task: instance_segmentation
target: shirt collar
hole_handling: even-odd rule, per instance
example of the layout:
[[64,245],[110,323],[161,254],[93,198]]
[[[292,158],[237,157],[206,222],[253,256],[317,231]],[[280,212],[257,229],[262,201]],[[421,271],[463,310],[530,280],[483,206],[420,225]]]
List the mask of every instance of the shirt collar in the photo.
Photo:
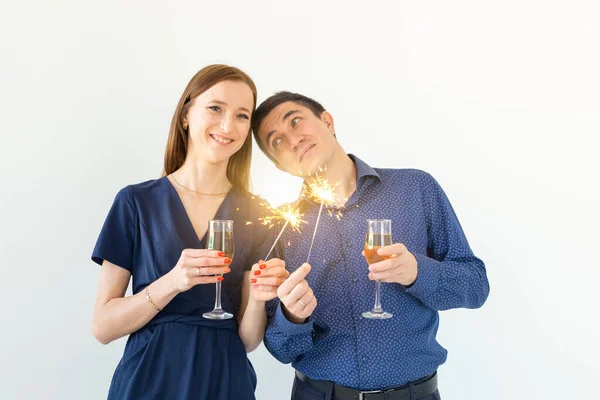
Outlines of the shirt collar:
[[354,163],[356,167],[356,173],[357,187],[360,181],[361,183],[365,178],[369,177],[373,177],[380,181],[381,181],[380,175],[370,166],[356,156],[352,154],[348,154]]

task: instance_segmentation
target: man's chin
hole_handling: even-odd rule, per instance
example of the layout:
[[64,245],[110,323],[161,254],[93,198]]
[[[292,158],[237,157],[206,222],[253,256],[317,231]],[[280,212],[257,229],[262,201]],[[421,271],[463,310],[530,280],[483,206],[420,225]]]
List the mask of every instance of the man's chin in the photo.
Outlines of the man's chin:
[[311,156],[304,159],[300,162],[293,165],[283,167],[280,163],[278,166],[278,168],[294,176],[305,178],[319,174],[323,172],[326,165],[326,161],[322,160],[323,157],[316,157],[311,155]]
[[321,174],[324,170],[325,164],[318,161],[320,160],[313,159],[311,160],[305,160],[301,163],[301,167],[298,172],[298,176],[305,177],[313,176],[317,174]]

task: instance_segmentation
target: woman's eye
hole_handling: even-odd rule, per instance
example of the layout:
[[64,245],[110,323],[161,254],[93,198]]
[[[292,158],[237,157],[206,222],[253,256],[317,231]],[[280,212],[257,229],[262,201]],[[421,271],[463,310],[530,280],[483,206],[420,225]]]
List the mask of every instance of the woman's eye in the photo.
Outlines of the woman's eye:
[[216,106],[209,106],[211,107],[207,107],[213,111],[218,112],[222,111],[221,110],[220,107]]

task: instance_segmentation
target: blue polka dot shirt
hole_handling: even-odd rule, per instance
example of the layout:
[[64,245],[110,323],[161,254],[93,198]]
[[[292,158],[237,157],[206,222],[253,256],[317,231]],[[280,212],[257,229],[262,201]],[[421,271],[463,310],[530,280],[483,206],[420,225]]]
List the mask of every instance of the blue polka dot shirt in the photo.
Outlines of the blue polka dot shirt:
[[[446,359],[447,351],[435,340],[439,322],[438,311],[456,308],[478,308],[486,301],[489,289],[484,263],[473,254],[453,209],[444,192],[432,176],[422,171],[410,169],[374,169],[351,154],[358,174],[356,190],[342,209],[343,215],[339,220],[334,212],[323,211],[310,259],[312,269],[306,278],[319,303],[307,323],[295,325],[286,319],[277,300],[267,303],[268,323],[264,341],[271,354],[283,363],[292,363],[293,367],[313,379],[333,381],[341,385],[362,390],[374,390],[396,387],[433,373]],[[392,219],[393,243],[403,243],[418,261],[418,278],[412,286],[406,287],[396,283],[381,283],[382,308],[394,315],[391,319],[377,320],[363,318],[361,314],[374,308],[375,282],[368,279],[368,266],[362,254],[368,219]],[[308,223],[302,225],[302,233],[287,228],[278,243],[277,256],[285,260],[290,273],[306,262],[319,205],[303,199],[299,204]]]

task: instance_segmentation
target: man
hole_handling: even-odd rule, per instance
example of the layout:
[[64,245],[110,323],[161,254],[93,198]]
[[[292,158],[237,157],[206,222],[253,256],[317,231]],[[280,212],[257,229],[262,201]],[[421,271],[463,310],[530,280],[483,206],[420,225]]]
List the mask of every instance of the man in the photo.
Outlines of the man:
[[[436,370],[446,359],[447,352],[435,339],[439,321],[438,311],[454,308],[479,308],[490,293],[484,264],[472,253],[458,220],[443,190],[430,175],[422,171],[406,169],[374,169],[355,156],[346,154],[336,138],[333,117],[318,102],[299,94],[280,92],[265,100],[253,114],[253,131],[259,146],[278,168],[308,181],[317,174],[333,184],[343,215],[340,219],[323,212],[310,259],[312,266],[305,263],[320,205],[309,198],[301,199],[298,204],[306,221],[302,235],[288,228],[279,242],[278,256],[285,260],[291,275],[278,289],[278,298],[268,308],[269,321],[265,337],[266,348],[282,363],[291,363],[296,370],[292,400],[310,399],[439,399]],[[366,231],[366,219],[391,218],[394,244],[379,249],[379,255],[392,257],[368,266],[362,254]],[[362,313],[373,308],[375,280],[381,280],[381,296],[384,310],[393,314],[393,318],[383,320],[363,318]]]

